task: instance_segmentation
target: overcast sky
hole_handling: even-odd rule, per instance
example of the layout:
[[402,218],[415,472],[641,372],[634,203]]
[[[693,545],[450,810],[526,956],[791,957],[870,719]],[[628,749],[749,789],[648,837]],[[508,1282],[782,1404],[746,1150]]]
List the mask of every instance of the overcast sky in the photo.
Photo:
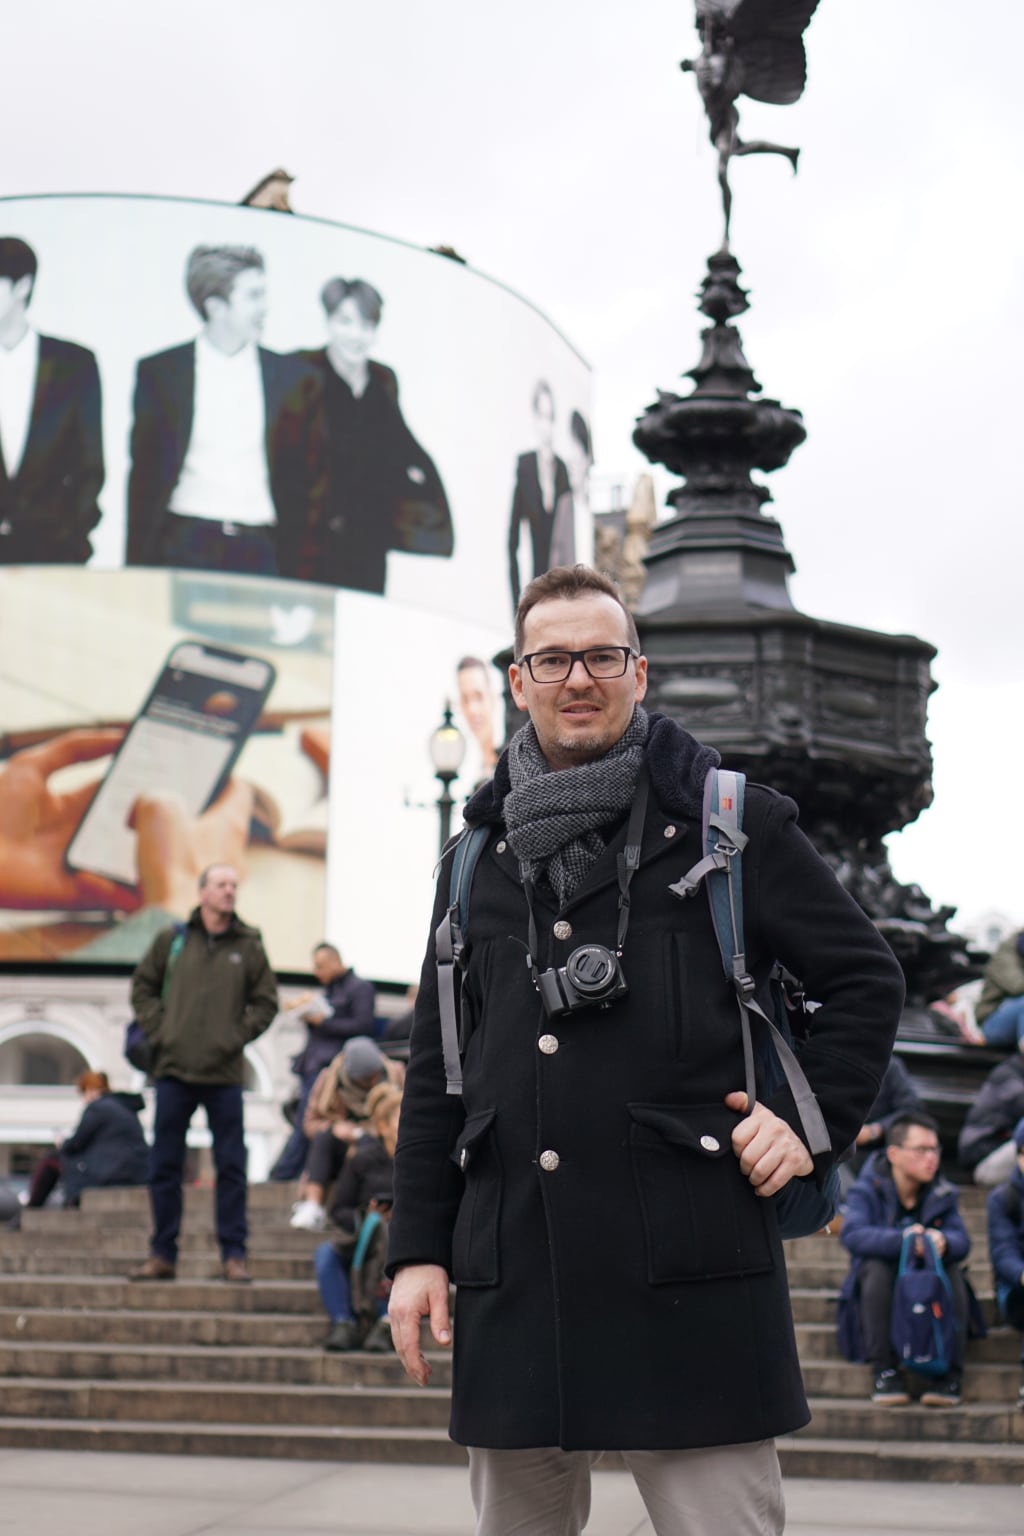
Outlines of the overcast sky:
[[[810,438],[772,483],[774,506],[799,570],[790,587],[797,606],[820,617],[924,637],[939,647],[930,717],[937,803],[892,845],[896,873],[972,919],[994,906],[1024,924],[1018,794],[1024,728],[1020,367],[1023,131],[1019,84],[1024,32],[1022,0],[996,0],[975,12],[954,0],[823,0],[806,36],[810,81],[802,102],[784,110],[742,103],[741,132],[801,146],[800,175],[774,156],[734,163],[733,243],[754,308],[741,322],[747,355],[766,393],[804,411]],[[593,365],[596,469],[628,485],[643,466],[629,439],[635,416],[697,360],[699,322],[692,299],[721,233],[715,164],[693,78],[677,62],[698,52],[691,0],[522,0],[512,9],[466,0],[292,0],[174,0],[51,0],[10,14],[5,31],[3,193],[134,191],[235,201],[277,163],[295,174],[295,209],[424,244],[451,243],[479,269],[527,295],[571,338]]]

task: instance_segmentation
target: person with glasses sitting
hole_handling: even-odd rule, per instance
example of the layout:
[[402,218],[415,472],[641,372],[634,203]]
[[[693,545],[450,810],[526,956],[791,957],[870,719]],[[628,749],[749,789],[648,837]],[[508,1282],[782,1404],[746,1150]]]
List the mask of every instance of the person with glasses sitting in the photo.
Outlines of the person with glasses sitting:
[[970,1250],[970,1239],[959,1210],[957,1188],[939,1172],[941,1151],[936,1121],[923,1112],[897,1121],[887,1130],[885,1150],[872,1155],[849,1193],[841,1240],[852,1256],[851,1269],[843,1290],[856,1298],[864,1355],[873,1370],[872,1402],[896,1406],[910,1403],[908,1385],[891,1349],[890,1330],[893,1293],[905,1232],[917,1232],[919,1247],[928,1236],[933,1242],[951,1284],[960,1355],[947,1378],[930,1385],[919,1398],[924,1406],[956,1406],[961,1399],[960,1374],[969,1307],[966,1278],[959,1267]]

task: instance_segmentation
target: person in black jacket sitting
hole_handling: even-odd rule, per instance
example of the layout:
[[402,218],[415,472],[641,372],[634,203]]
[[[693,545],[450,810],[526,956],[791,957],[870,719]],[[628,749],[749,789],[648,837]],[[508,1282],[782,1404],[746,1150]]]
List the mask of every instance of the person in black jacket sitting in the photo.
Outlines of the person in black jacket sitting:
[[372,1134],[364,1134],[351,1150],[334,1185],[329,1207],[329,1220],[335,1236],[319,1245],[313,1256],[320,1295],[332,1324],[323,1347],[330,1351],[346,1351],[361,1347],[373,1351],[391,1348],[387,1319],[377,1314],[384,1308],[376,1293],[383,1278],[383,1243],[377,1244],[377,1279],[369,1274],[370,1251],[366,1253],[367,1268],[359,1251],[360,1236],[369,1217],[375,1214],[387,1221],[392,1200],[393,1166],[401,1102],[401,1090],[386,1082],[372,1089],[367,1101]]
[[273,1181],[289,1181],[300,1178],[310,1146],[303,1123],[310,1094],[319,1074],[336,1056],[348,1040],[360,1036],[372,1036],[374,1032],[375,989],[372,983],[359,977],[352,968],[345,965],[339,951],[333,944],[322,942],[312,951],[313,972],[323,991],[318,994],[306,994],[295,1000],[289,1011],[296,1013],[307,1026],[306,1044],[291,1062],[292,1070],[300,1077],[300,1088],[292,1132],[269,1175]]
[[137,1114],[145,1106],[141,1094],[112,1092],[105,1072],[85,1071],[75,1081],[86,1106],[73,1133],[57,1143],[57,1151],[42,1160],[33,1173],[28,1204],[32,1207],[42,1206],[58,1181],[63,1180],[66,1206],[78,1207],[82,1191],[89,1188],[146,1185],[149,1171],[149,1150]]

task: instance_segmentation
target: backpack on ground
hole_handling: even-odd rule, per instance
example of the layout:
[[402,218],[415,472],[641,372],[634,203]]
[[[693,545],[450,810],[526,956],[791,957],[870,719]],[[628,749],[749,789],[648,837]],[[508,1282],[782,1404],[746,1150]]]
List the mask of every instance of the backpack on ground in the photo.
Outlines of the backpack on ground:
[[[893,1293],[890,1330],[890,1340],[900,1366],[928,1377],[944,1378],[953,1370],[957,1355],[957,1326],[950,1283],[936,1246],[930,1236],[907,1230],[903,1237],[898,1271]],[[919,1237],[922,1252],[916,1251]]]
[[[155,1058],[153,1048],[138,1020],[133,1018],[126,1027],[122,1054],[136,1070],[149,1073]],[[185,943],[187,935],[187,923],[179,922],[174,925],[174,930],[166,961],[160,999],[166,999],[172,968]]]
[[[795,1102],[805,1139],[812,1157],[831,1151],[831,1142],[819,1105],[795,1054],[798,1047],[788,1016],[802,1011],[802,996],[781,966],[774,967],[771,983],[773,1021],[755,998],[755,981],[747,970],[743,926],[742,853],[748,841],[742,827],[746,779],[743,773],[711,767],[705,778],[702,824],[703,858],[669,889],[683,899],[694,896],[702,884],[706,885],[715,933],[726,976],[734,989],[740,1014],[748,1104],[751,1108],[759,1094],[769,1097],[787,1084]],[[840,1194],[838,1168],[833,1164],[820,1188],[811,1180],[795,1177],[773,1197],[781,1236],[790,1239],[820,1231],[834,1217]],[[756,1039],[751,1021],[757,1020]]]

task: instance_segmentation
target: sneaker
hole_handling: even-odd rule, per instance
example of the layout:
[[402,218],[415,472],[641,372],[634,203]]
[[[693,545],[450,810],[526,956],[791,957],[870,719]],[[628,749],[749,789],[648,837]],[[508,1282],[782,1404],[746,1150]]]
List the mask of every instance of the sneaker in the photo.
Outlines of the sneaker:
[[951,1375],[928,1388],[921,1396],[919,1400],[923,1406],[932,1407],[954,1407],[959,1405],[961,1401],[961,1385],[958,1377]]
[[362,1347],[364,1352],[375,1353],[389,1353],[395,1350],[389,1318],[381,1317],[372,1326],[364,1339]]
[[875,1374],[871,1399],[873,1403],[892,1406],[904,1406],[911,1401],[902,1372],[896,1368],[887,1368]]
[[296,1203],[293,1208],[290,1223],[291,1228],[302,1229],[317,1232],[322,1231],[326,1224],[326,1214],[324,1208],[312,1200],[304,1200]]
[[323,1345],[324,1349],[331,1352],[349,1352],[357,1349],[359,1341],[359,1328],[357,1322],[350,1320],[343,1320],[333,1323]]

